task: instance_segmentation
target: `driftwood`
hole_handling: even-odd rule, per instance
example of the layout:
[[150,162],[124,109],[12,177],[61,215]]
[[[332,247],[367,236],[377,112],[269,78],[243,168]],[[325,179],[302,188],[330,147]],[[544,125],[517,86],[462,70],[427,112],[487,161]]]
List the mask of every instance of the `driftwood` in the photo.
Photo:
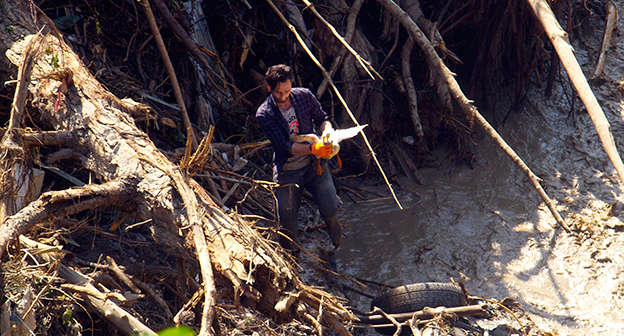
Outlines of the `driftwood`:
[[[302,309],[318,309],[317,301],[326,298],[322,320],[328,327],[353,319],[352,314],[338,303],[326,302],[332,295],[320,290],[309,290],[296,276],[291,265],[277,249],[240,217],[229,217],[210,198],[207,192],[182,169],[172,163],[133,122],[129,115],[146,107],[128,100],[120,100],[109,92],[87,71],[50,20],[31,3],[17,0],[0,2],[0,10],[8,16],[0,25],[0,29],[7,32],[0,41],[0,50],[5,51],[12,64],[25,64],[24,57],[31,57],[33,71],[21,87],[28,88],[40,118],[57,131],[69,133],[68,141],[62,144],[84,157],[82,164],[94,175],[93,182],[82,187],[46,193],[4,221],[0,227],[0,256],[9,243],[44,219],[72,214],[85,210],[113,204],[132,214],[144,225],[149,225],[158,244],[173,255],[186,259],[195,257],[199,262],[204,302],[200,335],[212,334],[211,324],[214,317],[215,289],[214,277],[219,276],[230,280],[237,288],[258,285],[259,289],[249,289],[249,293],[257,299],[262,298],[262,305],[270,310],[284,288],[306,292],[305,301],[300,302]],[[12,135],[13,147],[3,143],[3,149],[8,162],[29,161],[25,154],[31,149],[20,142],[21,128],[8,130],[5,138]],[[56,57],[63,72],[60,76],[50,58]],[[21,22],[18,26],[5,29],[6,22]],[[268,279],[256,279],[256,273],[261,271]],[[4,166],[4,175],[13,173],[10,166]],[[39,39],[40,47],[29,43],[34,38]],[[29,46],[32,50],[31,54],[24,50]],[[268,314],[278,314],[274,309]],[[42,34],[34,37],[40,29]]]
[[620,178],[620,184],[624,184],[624,165],[616,147],[611,130],[610,125],[604,113],[592,91],[583,72],[574,55],[574,51],[568,39],[568,35],[561,27],[546,0],[527,0],[532,9],[558,54],[561,61],[587,110],[594,124],[599,137],[608,156],[615,168]]

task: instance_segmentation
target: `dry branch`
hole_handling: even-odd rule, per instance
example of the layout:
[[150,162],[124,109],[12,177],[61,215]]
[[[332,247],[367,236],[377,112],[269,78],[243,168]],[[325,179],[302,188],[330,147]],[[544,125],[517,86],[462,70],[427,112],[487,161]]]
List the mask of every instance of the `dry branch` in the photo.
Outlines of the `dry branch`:
[[561,27],[546,0],[527,0],[552,43],[560,59],[589,114],[594,124],[599,137],[606,152],[609,158],[613,164],[620,178],[620,185],[624,185],[624,165],[615,145],[610,125],[604,113],[592,91],[583,72],[574,55],[574,51],[568,39],[568,35]]
[[[432,45],[444,52],[448,52],[442,37],[436,27],[436,25],[426,18],[421,9],[419,0],[403,0],[399,1],[400,5],[413,21],[423,32]],[[451,93],[447,84],[442,76],[435,72],[432,72],[433,81],[435,82],[438,96],[443,107],[448,111],[452,111],[452,102]]]

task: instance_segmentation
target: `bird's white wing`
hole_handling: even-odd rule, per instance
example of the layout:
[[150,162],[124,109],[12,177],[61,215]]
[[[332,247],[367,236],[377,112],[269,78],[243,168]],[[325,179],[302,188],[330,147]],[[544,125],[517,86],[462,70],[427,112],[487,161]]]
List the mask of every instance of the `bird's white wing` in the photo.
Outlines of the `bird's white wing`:
[[329,141],[332,143],[338,143],[342,141],[353,137],[357,135],[361,130],[367,126],[368,125],[359,125],[361,126],[350,127],[352,128],[341,129],[335,130],[330,133],[329,137]]

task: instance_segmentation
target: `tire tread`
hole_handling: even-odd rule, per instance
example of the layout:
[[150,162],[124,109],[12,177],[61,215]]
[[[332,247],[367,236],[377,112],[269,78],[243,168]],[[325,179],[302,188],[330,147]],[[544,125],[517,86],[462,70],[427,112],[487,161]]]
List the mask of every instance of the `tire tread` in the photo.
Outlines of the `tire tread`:
[[462,289],[458,286],[452,283],[438,283],[431,282],[427,283],[418,283],[405,285],[389,289],[378,296],[371,303],[371,310],[375,305],[389,314],[411,312],[421,310],[425,307],[435,308],[440,306],[449,307],[455,307],[467,304],[466,297]]

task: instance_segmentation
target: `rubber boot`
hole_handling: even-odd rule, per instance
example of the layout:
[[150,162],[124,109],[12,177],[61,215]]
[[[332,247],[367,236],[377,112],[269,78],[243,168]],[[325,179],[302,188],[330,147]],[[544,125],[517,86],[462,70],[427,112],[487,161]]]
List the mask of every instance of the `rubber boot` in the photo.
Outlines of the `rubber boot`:
[[340,246],[340,242],[343,234],[342,228],[337,216],[333,216],[335,217],[325,219],[324,222],[325,221],[328,233],[332,242],[332,243],[336,248]]

